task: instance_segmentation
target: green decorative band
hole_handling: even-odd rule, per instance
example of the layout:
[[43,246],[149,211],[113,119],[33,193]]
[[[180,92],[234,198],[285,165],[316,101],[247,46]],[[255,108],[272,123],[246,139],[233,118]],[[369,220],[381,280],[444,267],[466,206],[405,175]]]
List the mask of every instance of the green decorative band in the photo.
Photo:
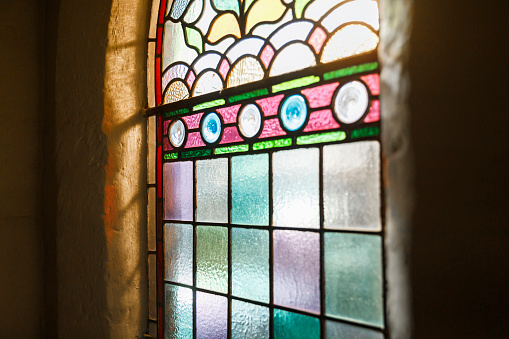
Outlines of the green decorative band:
[[165,113],[166,118],[167,117],[183,114],[191,112],[188,110],[190,109],[184,108],[180,109],[178,109],[178,110]]
[[176,159],[178,158],[178,153],[166,153],[168,154],[164,154],[164,158],[165,160]]
[[324,80],[329,80],[354,74],[374,70],[378,68],[378,63],[376,62],[371,62],[373,63],[368,63],[360,65],[353,66],[337,70],[325,73],[323,75]]
[[290,138],[284,138],[286,139],[282,139],[274,140],[264,141],[253,144],[253,150],[260,150],[274,148],[291,146],[292,144],[292,139]]
[[260,96],[269,94],[268,93],[268,89],[264,88],[265,89],[254,90],[256,91],[249,92],[234,96],[230,97],[229,97],[228,101],[231,103],[232,103],[243,100]]
[[244,145],[238,145],[223,147],[214,149],[214,154],[224,154],[241,152],[245,152],[249,150],[249,146],[246,144],[242,144]]
[[377,136],[381,133],[379,127],[373,126],[370,127],[368,127],[355,130],[352,131],[350,137],[353,138],[361,138],[366,137]]
[[199,150],[182,152],[181,155],[182,158],[189,158],[196,157],[207,156],[211,155],[211,150],[209,149],[205,149],[203,150]]
[[330,132],[314,134],[301,136],[297,138],[297,145],[304,145],[320,143],[325,143],[330,142],[341,141],[346,138],[346,133],[342,131],[337,131],[333,132]]
[[193,107],[193,111],[195,111],[208,108],[219,106],[225,104],[225,100],[223,99],[219,99],[211,101],[202,103]]
[[320,81],[320,78],[317,76],[308,76],[306,77],[300,78],[285,82],[272,86],[272,90],[274,94],[275,93],[286,90],[299,87],[303,87]]

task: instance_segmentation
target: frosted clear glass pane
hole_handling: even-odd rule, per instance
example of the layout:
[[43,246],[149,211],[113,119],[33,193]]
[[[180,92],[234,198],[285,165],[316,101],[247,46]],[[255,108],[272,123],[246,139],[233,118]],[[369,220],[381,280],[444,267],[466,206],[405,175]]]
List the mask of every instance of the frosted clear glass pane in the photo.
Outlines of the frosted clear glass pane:
[[226,55],[232,65],[235,63],[237,59],[245,55],[258,55],[261,49],[265,42],[263,39],[255,37],[251,38],[247,38],[241,40],[235,44],[227,51]]
[[346,144],[325,146],[323,150],[323,188],[324,210],[324,227],[335,229],[364,230],[377,231],[381,230],[380,209],[380,144],[376,141],[365,141]]
[[356,0],[341,5],[334,10],[323,19],[321,23],[328,32],[332,32],[337,28],[346,23],[355,21],[358,22],[364,22],[371,26],[375,30],[379,30],[379,21],[378,6],[376,1],[368,0]]
[[232,228],[232,294],[239,297],[264,302],[269,302],[269,238],[268,231],[251,229]]
[[157,320],[157,309],[156,296],[157,298],[156,291],[157,282],[156,275],[156,266],[157,268],[156,255],[151,253],[148,257],[148,274],[149,282],[148,280],[149,286],[149,318],[153,320]]
[[197,60],[194,66],[194,71],[195,69],[196,74],[200,74],[203,70],[208,69],[206,68],[216,69],[221,59],[221,55],[216,53],[209,53],[207,54],[201,55]]
[[313,21],[318,21],[331,9],[338,4],[346,0],[313,0],[306,8],[304,13],[304,17]]
[[165,293],[165,339],[183,339],[192,338],[193,332],[193,294],[192,290],[193,289],[166,284]]
[[162,57],[162,69],[165,69],[172,64],[176,62],[184,62],[190,66],[198,54],[195,49],[188,47],[186,41],[181,23],[174,23],[168,20],[165,25],[164,30]]
[[164,194],[163,198],[164,202],[164,218],[167,220],[174,220],[193,221],[193,162],[174,162],[172,163],[166,163],[163,165],[164,187]]
[[192,225],[176,224],[165,224],[164,226],[165,266],[165,280],[171,281],[188,285],[192,285],[193,281],[193,229]]
[[275,152],[273,155],[273,223],[276,226],[291,227],[319,228],[319,150],[316,148]]
[[147,159],[147,178],[148,184],[155,184],[156,177],[155,172],[155,165],[156,143],[156,118],[157,117],[153,116],[148,118],[147,125],[147,136],[148,142],[147,146],[148,150]]
[[155,251],[156,249],[156,209],[156,192],[154,187],[150,187],[148,190],[148,194],[147,217],[147,224],[148,246],[148,251]]
[[320,245],[319,234],[313,232],[285,231],[275,230],[273,234],[274,286],[274,304],[316,313],[320,313],[320,290],[319,286],[320,266]]
[[340,318],[381,327],[384,326],[382,290],[383,286],[382,281],[381,237],[376,235],[333,233],[326,233],[324,246],[325,256],[324,262],[325,266],[326,312],[328,316]]
[[274,339],[316,339],[320,338],[320,324],[319,319],[299,314],[278,309],[274,309]]
[[[285,47],[277,54],[270,70],[270,76],[275,76],[307,68],[316,65],[316,59],[314,53],[309,46],[303,43],[294,43]],[[298,58],[294,57],[298,54]]]
[[228,302],[226,297],[219,296],[201,292],[196,292],[196,306],[197,310],[196,325],[196,338],[211,339],[222,339],[227,338],[227,322]]
[[197,269],[196,273],[197,287],[203,288],[217,292],[228,293],[228,229],[224,227],[204,226],[197,226],[196,260]]
[[204,3],[203,9],[200,18],[196,23],[195,26],[201,30],[203,36],[207,36],[206,35],[210,28],[210,25],[212,21],[215,17],[217,13],[213,8],[211,3],[210,0],[202,0]]
[[226,50],[235,42],[235,38],[231,37],[228,37],[215,44],[211,44],[205,43],[205,50],[208,51],[216,51],[220,53],[225,53]]
[[331,321],[326,321],[326,338],[329,339],[343,338],[346,339],[352,338],[359,339],[384,339],[383,333],[375,331],[352,325]]
[[201,75],[196,81],[193,91],[193,96],[197,96],[222,90],[223,88],[223,82],[220,75],[215,72],[211,71],[207,71]]
[[198,221],[225,223],[228,222],[228,159],[222,157],[221,159],[205,160],[196,162],[196,200],[197,204],[196,213],[196,217]]
[[364,53],[375,49],[378,44],[379,40],[378,36],[365,26],[358,24],[350,24],[338,30],[328,41],[322,51],[321,62],[326,63],[345,58]]
[[292,11],[288,8],[286,12],[280,20],[275,22],[263,24],[260,24],[255,27],[252,34],[255,36],[259,36],[265,38],[269,37],[275,30],[284,24],[289,22],[293,19],[292,16]]
[[203,7],[203,0],[192,0],[183,19],[184,22],[189,23],[194,23],[198,18],[202,11]]
[[261,154],[257,155],[237,156],[232,158],[232,163],[231,167],[232,173],[232,212],[232,223],[250,225],[268,225],[269,221],[269,202],[268,193],[269,189],[268,184],[269,179],[268,168],[268,154]]
[[227,87],[233,87],[252,82],[263,79],[264,77],[264,71],[261,65],[258,60],[253,57],[245,57],[236,64],[231,71],[228,79],[228,83]]
[[232,300],[232,331],[231,329],[232,339],[242,339],[269,338],[269,308],[244,302],[236,300]]
[[271,37],[270,41],[276,50],[280,49],[284,44],[290,41],[295,40],[305,41],[314,25],[312,22],[304,21],[294,22],[285,26],[281,28]]

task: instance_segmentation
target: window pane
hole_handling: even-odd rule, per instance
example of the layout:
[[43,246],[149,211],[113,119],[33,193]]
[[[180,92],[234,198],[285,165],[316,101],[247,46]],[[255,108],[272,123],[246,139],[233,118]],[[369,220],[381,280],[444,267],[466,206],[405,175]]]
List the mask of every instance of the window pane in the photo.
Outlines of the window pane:
[[163,165],[164,185],[164,217],[168,220],[172,220],[193,221],[193,162],[175,162],[173,163],[166,163]]
[[232,339],[239,339],[269,338],[269,308],[252,304],[236,300],[232,300]]
[[183,339],[192,338],[193,330],[193,291],[189,288],[182,287],[166,284],[165,293],[165,339]]
[[193,282],[193,229],[192,225],[174,224],[166,224],[164,232],[165,238],[165,279],[169,281],[191,285]]
[[196,278],[198,287],[210,290],[224,293],[228,293],[228,229],[224,227],[204,226],[197,226],[196,263],[197,267]]
[[196,323],[196,337],[199,339],[212,339],[227,338],[227,318],[228,300],[224,297],[201,292],[196,292],[196,306],[197,310]]
[[274,339],[318,339],[320,336],[320,321],[316,318],[299,314],[278,309],[274,309]]
[[198,221],[223,223],[228,222],[228,159],[223,158],[219,159],[197,161],[196,164],[197,206],[196,215]]
[[326,338],[329,339],[344,338],[367,339],[384,339],[383,333],[375,331],[352,325],[331,321],[326,321]]

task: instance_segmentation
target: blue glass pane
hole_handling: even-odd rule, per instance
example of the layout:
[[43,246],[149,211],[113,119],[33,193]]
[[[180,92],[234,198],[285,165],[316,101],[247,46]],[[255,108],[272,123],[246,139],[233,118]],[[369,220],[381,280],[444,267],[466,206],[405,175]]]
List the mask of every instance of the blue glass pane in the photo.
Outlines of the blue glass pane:
[[193,293],[191,289],[167,284],[165,290],[165,332],[164,339],[180,339],[191,338],[193,333]]
[[266,307],[256,305],[236,300],[232,300],[232,339],[246,339],[265,338],[269,338],[269,309]]
[[278,309],[274,309],[274,339],[318,339],[320,336],[320,324],[319,319],[312,317],[299,314]]

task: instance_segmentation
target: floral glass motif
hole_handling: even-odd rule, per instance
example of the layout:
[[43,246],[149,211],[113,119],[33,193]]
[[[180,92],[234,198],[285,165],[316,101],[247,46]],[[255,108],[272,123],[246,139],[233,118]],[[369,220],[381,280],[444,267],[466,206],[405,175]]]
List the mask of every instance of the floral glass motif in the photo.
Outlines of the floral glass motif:
[[338,337],[386,338],[384,272],[380,128],[380,84],[377,54],[379,22],[378,2],[370,0],[153,0],[148,59],[149,133],[149,175],[149,336],[160,338],[333,338]]

